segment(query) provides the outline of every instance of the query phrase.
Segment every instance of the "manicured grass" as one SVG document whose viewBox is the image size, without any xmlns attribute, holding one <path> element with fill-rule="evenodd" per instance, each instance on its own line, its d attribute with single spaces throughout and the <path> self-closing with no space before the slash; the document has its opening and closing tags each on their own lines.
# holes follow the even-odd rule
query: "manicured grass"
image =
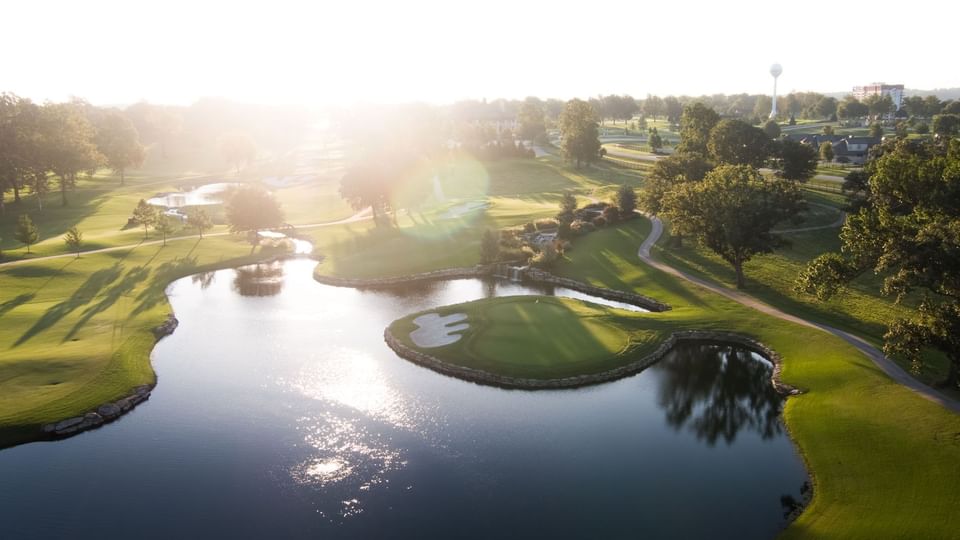
<svg viewBox="0 0 960 540">
<path fill-rule="evenodd" d="M 494 298 L 453 305 L 428 311 L 442 315 L 459 313 L 466 314 L 469 328 L 461 332 L 464 337 L 450 345 L 420 350 L 450 363 L 509 377 L 551 379 L 603 372 L 627 363 L 641 354 L 651 352 L 668 335 L 657 329 L 644 328 L 644 314 L 609 308 L 572 299 L 536 296 Z M 402 318 L 391 325 L 392 334 L 411 348 L 418 349 L 408 336 L 417 326 L 413 321 L 422 312 Z"/>
<path fill-rule="evenodd" d="M 73 258 L 40 261 L 0 269 L 0 441 L 0 447 L 22 442 L 26 436 L 34 436 L 39 425 L 83 413 L 126 394 L 132 387 L 153 382 L 155 377 L 148 359 L 155 340 L 151 330 L 163 322 L 170 310 L 164 291 L 172 280 L 194 273 L 251 262 L 276 253 L 268 251 L 251 254 L 249 245 L 233 238 L 225 237 L 172 243 L 166 247 L 152 246 Z"/>
<path fill-rule="evenodd" d="M 672 304 L 672 311 L 647 316 L 679 328 L 724 330 L 749 335 L 776 349 L 783 357 L 783 381 L 806 390 L 805 394 L 789 398 L 784 413 L 786 424 L 808 464 L 814 480 L 814 499 L 807 509 L 782 536 L 786 538 L 944 538 L 953 536 L 960 524 L 960 516 L 955 511 L 960 499 L 954 484 L 959 472 L 957 458 L 960 417 L 893 382 L 853 347 L 826 333 L 776 320 L 639 263 L 635 251 L 650 230 L 647 220 L 636 220 L 622 227 L 603 230 L 584 237 L 558 266 L 556 273 L 601 286 L 642 293 Z"/>
<path fill-rule="evenodd" d="M 840 251 L 839 227 L 819 230 L 783 234 L 791 244 L 771 254 L 758 256 L 745 264 L 744 269 L 747 279 L 747 292 L 764 302 L 790 313 L 812 320 L 822 322 L 863 337 L 878 347 L 883 344 L 883 335 L 894 320 L 911 315 L 911 308 L 916 306 L 916 298 L 909 298 L 899 305 L 890 298 L 879 295 L 881 283 L 878 277 L 868 273 L 855 280 L 845 292 L 828 301 L 820 301 L 811 296 L 795 292 L 793 286 L 799 274 L 810 260 L 827 251 Z M 654 249 L 658 257 L 680 270 L 731 288 L 735 287 L 735 274 L 731 266 L 714 253 L 692 241 L 685 241 L 680 249 L 672 245 L 669 235 L 665 234 Z M 936 384 L 945 378 L 949 365 L 944 356 L 928 350 L 923 366 L 914 366 L 902 359 L 897 359 L 901 366 L 926 384 Z M 811 206 L 811 211 L 823 212 L 798 226 L 804 227 L 833 222 L 837 215 L 821 207 Z M 835 196 L 808 193 L 807 199 L 820 204 L 840 204 Z M 955 396 L 960 396 L 960 392 L 947 391 Z M 783 224 L 781 228 L 789 228 L 790 224 Z"/>
</svg>

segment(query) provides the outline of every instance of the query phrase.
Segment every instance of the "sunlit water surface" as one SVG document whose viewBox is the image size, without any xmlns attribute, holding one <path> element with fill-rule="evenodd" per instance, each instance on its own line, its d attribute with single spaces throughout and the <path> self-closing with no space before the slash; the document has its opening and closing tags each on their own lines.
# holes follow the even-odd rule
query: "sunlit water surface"
<svg viewBox="0 0 960 540">
<path fill-rule="evenodd" d="M 312 280 L 313 261 L 296 261 L 202 274 L 174 282 L 168 292 L 181 323 L 174 335 L 158 343 L 152 358 L 160 381 L 150 400 L 115 424 L 67 440 L 29 444 L 0 452 L 0 538 L 19 538 L 446 538 L 771 538 L 784 524 L 784 500 L 798 499 L 806 474 L 779 421 L 781 399 L 769 388 L 770 365 L 754 355 L 726 347 L 686 345 L 641 374 L 608 384 L 575 390 L 526 392 L 485 387 L 444 376 L 399 359 L 382 341 L 383 330 L 392 320 L 421 309 L 496 295 L 551 294 L 551 290 L 510 283 L 455 280 L 390 292 L 328 287 Z"/>
</svg>

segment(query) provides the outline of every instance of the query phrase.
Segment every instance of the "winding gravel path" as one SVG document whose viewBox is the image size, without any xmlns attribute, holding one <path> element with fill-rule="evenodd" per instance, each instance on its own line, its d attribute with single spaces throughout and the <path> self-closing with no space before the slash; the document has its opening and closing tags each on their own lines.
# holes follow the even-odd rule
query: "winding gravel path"
<svg viewBox="0 0 960 540">
<path fill-rule="evenodd" d="M 939 404 L 954 412 L 960 413 L 960 402 L 918 381 L 889 359 L 878 349 L 860 337 L 827 325 L 810 321 L 784 312 L 740 291 L 729 289 L 687 274 L 651 257 L 650 250 L 663 233 L 663 224 L 656 216 L 648 216 L 652 225 L 651 233 L 639 247 L 638 255 L 641 260 L 652 267 L 721 295 L 740 304 L 776 318 L 833 334 L 854 346 L 867 356 L 872 362 L 895 381 L 907 387 L 926 399 Z"/>
</svg>

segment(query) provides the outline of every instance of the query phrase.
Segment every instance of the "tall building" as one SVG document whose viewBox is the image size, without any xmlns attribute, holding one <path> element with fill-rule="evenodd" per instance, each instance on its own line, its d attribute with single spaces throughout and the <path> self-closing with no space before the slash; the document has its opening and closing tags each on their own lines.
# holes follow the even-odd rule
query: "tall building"
<svg viewBox="0 0 960 540">
<path fill-rule="evenodd" d="M 899 111 L 902 104 L 904 88 L 904 84 L 890 85 L 881 82 L 862 86 L 857 86 L 853 88 L 853 94 L 857 99 L 862 101 L 869 96 L 875 95 L 880 96 L 885 95 L 889 95 L 894 104 L 895 108 Z"/>
</svg>

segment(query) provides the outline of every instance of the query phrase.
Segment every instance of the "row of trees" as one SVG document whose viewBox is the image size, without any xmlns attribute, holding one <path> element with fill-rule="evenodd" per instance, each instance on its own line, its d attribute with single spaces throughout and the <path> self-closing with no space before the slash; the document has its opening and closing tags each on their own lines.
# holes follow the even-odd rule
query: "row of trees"
<svg viewBox="0 0 960 540">
<path fill-rule="evenodd" d="M 19 202 L 23 191 L 27 189 L 38 195 L 38 203 L 42 209 L 43 196 L 50 192 L 50 175 L 56 176 L 64 207 L 68 204 L 67 192 L 75 186 L 78 174 L 92 171 L 107 165 L 119 174 L 123 183 L 126 169 L 139 166 L 144 160 L 145 150 L 132 123 L 120 111 L 95 108 L 84 102 L 76 100 L 64 103 L 49 103 L 38 105 L 29 100 L 10 94 L 1 94 L 0 99 L 0 211 L 5 211 L 4 194 L 9 191 L 13 192 L 15 202 Z"/>
</svg>

